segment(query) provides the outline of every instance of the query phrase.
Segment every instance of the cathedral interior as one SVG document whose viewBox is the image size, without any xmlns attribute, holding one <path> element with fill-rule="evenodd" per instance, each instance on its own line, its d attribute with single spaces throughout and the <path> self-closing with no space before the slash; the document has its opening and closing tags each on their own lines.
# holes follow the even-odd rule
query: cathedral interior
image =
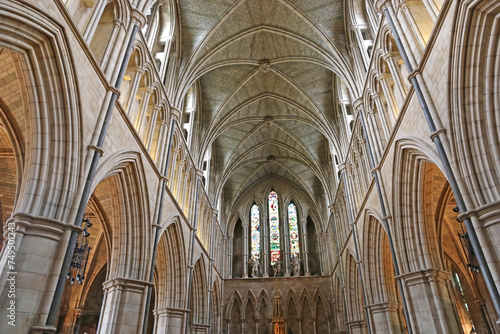
<svg viewBox="0 0 500 334">
<path fill-rule="evenodd" d="M 454 333 L 500 333 L 500 0 L 0 0 L 0 215 L 2 224 L 0 270 L 0 333 L 200 334 Z"/>
</svg>

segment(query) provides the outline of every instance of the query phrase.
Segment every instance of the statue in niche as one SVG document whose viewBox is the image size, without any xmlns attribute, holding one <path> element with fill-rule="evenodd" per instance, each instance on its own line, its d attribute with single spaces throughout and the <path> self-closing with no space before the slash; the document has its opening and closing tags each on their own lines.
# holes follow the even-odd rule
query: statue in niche
<svg viewBox="0 0 500 334">
<path fill-rule="evenodd" d="M 279 261 L 277 261 L 274 266 L 274 277 L 277 277 L 281 275 L 281 262 Z"/>
<path fill-rule="evenodd" d="M 259 273 L 260 269 L 261 271 L 261 266 L 259 261 L 257 259 L 253 258 L 251 260 L 251 266 L 252 268 L 251 273 L 251 277 L 258 277 Z"/>
<path fill-rule="evenodd" d="M 293 272 L 293 276 L 296 277 L 300 276 L 300 262 L 301 262 L 296 256 L 292 261 Z"/>
</svg>

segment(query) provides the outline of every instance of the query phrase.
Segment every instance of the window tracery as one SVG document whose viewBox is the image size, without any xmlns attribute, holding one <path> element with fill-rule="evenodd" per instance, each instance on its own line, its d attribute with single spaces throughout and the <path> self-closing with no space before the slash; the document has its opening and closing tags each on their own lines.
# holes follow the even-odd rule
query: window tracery
<svg viewBox="0 0 500 334">
<path fill-rule="evenodd" d="M 269 195 L 268 201 L 269 207 L 269 227 L 270 245 L 271 265 L 275 266 L 275 263 L 281 260 L 280 240 L 279 211 L 278 197 L 275 191 L 273 189 Z"/>
<path fill-rule="evenodd" d="M 297 208 L 293 202 L 288 205 L 288 222 L 289 226 L 290 244 L 290 255 L 292 259 L 300 258 L 299 232 L 297 220 Z"/>
<path fill-rule="evenodd" d="M 251 208 L 250 214 L 251 226 L 251 259 L 260 260 L 260 214 L 258 206 L 255 203 Z"/>
</svg>

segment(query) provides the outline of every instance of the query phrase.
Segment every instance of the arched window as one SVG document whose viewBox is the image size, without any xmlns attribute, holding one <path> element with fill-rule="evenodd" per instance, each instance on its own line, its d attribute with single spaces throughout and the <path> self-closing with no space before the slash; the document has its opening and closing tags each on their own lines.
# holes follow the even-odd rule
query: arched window
<svg viewBox="0 0 500 334">
<path fill-rule="evenodd" d="M 292 259 L 300 257 L 299 236 L 299 232 L 297 220 L 297 208 L 293 202 L 288 205 L 288 222 L 289 226 L 290 244 L 290 255 Z"/>
<path fill-rule="evenodd" d="M 269 207 L 269 227 L 270 245 L 271 265 L 274 265 L 276 262 L 281 260 L 280 243 L 280 235 L 279 216 L 279 212 L 278 197 L 275 191 L 273 189 L 269 195 L 268 201 Z"/>
<path fill-rule="evenodd" d="M 256 260 L 260 260 L 260 215 L 258 206 L 255 203 L 251 208 L 250 212 L 251 230 L 251 258 Z"/>
</svg>

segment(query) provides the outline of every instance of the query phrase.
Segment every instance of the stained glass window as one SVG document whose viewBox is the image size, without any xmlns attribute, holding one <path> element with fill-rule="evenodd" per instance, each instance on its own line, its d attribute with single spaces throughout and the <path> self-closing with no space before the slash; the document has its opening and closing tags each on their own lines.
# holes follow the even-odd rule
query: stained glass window
<svg viewBox="0 0 500 334">
<path fill-rule="evenodd" d="M 288 207 L 288 217 L 290 237 L 290 252 L 291 258 L 299 258 L 300 254 L 299 241 L 299 233 L 297 219 L 297 210 L 296 206 L 291 202 Z"/>
<path fill-rule="evenodd" d="M 271 265 L 272 265 L 281 260 L 280 255 L 280 242 L 279 219 L 278 197 L 274 190 L 270 192 L 268 201 L 269 203 L 269 229 L 270 243 Z"/>
<path fill-rule="evenodd" d="M 251 226 L 251 258 L 258 260 L 260 259 L 260 218 L 258 205 L 254 204 L 251 208 L 250 214 Z"/>
</svg>

